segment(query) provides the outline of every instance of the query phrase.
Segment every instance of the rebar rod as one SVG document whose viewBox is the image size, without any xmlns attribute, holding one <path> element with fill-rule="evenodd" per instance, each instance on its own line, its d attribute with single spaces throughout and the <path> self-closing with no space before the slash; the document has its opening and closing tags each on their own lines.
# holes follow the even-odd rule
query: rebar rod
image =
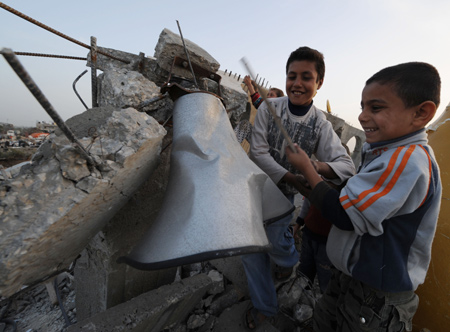
<svg viewBox="0 0 450 332">
<path fill-rule="evenodd" d="M 87 162 L 91 165 L 95 165 L 95 163 L 89 154 L 84 148 L 56 111 L 25 69 L 19 61 L 14 53 L 11 49 L 3 48 L 0 53 L 4 56 L 5 59 L 23 82 L 29 90 L 49 115 L 62 131 L 68 139 L 78 147 L 82 155 L 86 158 Z"/>
<path fill-rule="evenodd" d="M 193 70 L 189 55 L 182 33 L 178 20 L 176 20 L 180 34 L 181 39 L 183 44 L 184 50 L 189 64 L 191 72 L 193 76 L 194 83 L 197 89 L 199 89 L 199 87 L 196 80 L 195 74 Z"/>
<path fill-rule="evenodd" d="M 97 94 L 97 51 L 98 53 L 97 46 L 97 40 L 95 37 L 91 36 L 91 80 L 92 102 L 92 107 L 98 107 Z"/>
<path fill-rule="evenodd" d="M 45 54 L 38 53 L 24 52 L 13 52 L 17 55 L 24 56 L 48 57 L 51 58 L 73 59 L 71 60 L 81 60 L 86 61 L 87 59 L 86 57 L 82 57 L 68 56 L 63 55 Z"/>
<path fill-rule="evenodd" d="M 76 84 L 81 77 L 86 73 L 87 73 L 88 70 L 86 69 L 75 79 L 72 85 L 74 91 L 77 96 L 82 103 L 85 107 L 87 110 L 88 108 L 88 107 L 83 100 L 79 94 L 76 89 Z"/>
<path fill-rule="evenodd" d="M 42 23 L 18 11 L 13 8 L 8 6 L 0 1 L 0 7 L 26 20 L 38 26 L 59 36 L 63 38 L 88 49 L 92 48 L 88 45 L 68 36 Z M 129 64 L 131 62 L 130 61 L 122 59 L 119 58 L 109 54 L 98 49 L 98 53 L 116 60 Z"/>
</svg>

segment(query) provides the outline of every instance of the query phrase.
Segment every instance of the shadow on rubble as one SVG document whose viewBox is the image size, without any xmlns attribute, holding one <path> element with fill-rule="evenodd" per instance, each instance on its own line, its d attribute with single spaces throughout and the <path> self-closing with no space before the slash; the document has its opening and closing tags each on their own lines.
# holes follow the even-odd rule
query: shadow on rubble
<svg viewBox="0 0 450 332">
<path fill-rule="evenodd" d="M 238 286 L 233 284 L 217 271 L 210 263 L 203 265 L 197 264 L 187 267 L 192 269 L 184 272 L 191 274 L 191 278 L 196 274 L 209 276 L 213 281 L 213 285 L 191 312 L 187 315 L 186 319 L 162 330 L 166 332 L 186 332 L 190 331 L 203 332 L 231 332 L 248 331 L 245 325 L 244 318 L 246 312 L 251 306 L 251 302 L 247 294 L 244 294 Z M 270 320 L 266 320 L 254 331 L 290 331 L 312 331 L 312 320 L 313 308 L 320 295 L 318 284 L 312 285 L 304 276 L 297 276 L 295 270 L 289 279 L 283 282 L 276 282 L 275 286 L 277 290 L 278 300 L 280 309 L 278 314 Z"/>
<path fill-rule="evenodd" d="M 247 331 L 244 321 L 244 315 L 251 304 L 248 294 L 247 283 L 240 256 L 178 267 L 174 282 L 140 295 L 126 302 L 115 306 L 80 321 L 75 306 L 76 291 L 72 274 L 67 272 L 56 278 L 55 284 L 60 291 L 59 303 L 50 301 L 49 288 L 42 284 L 18 296 L 13 297 L 7 307 L 0 305 L 0 331 L 5 332 L 13 331 L 11 322 L 15 322 L 18 331 L 40 332 L 109 331 L 188 332 L 234 332 Z M 314 306 L 320 295 L 318 284 L 312 285 L 304 276 L 296 276 L 295 268 L 289 279 L 283 282 L 275 282 L 280 310 L 274 318 L 263 322 L 255 331 L 297 331 L 313 331 L 311 318 Z M 6 323 L 1 321 L 7 318 Z"/>
<path fill-rule="evenodd" d="M 244 318 L 246 312 L 251 306 L 251 302 L 248 296 L 240 294 L 239 290 L 234 284 L 228 284 L 224 279 L 225 289 L 221 293 L 214 295 L 206 295 L 188 316 L 186 321 L 177 324 L 162 331 L 167 332 L 184 332 L 188 331 L 209 332 L 231 332 L 248 331 L 245 325 Z M 283 282 L 276 282 L 275 286 L 277 290 L 278 301 L 280 309 L 278 314 L 270 320 L 266 320 L 254 330 L 256 331 L 273 331 L 290 332 L 313 331 L 312 326 L 312 316 L 314 306 L 320 296 L 320 292 L 317 283 L 313 285 L 303 276 L 297 276 L 294 268 L 294 271 L 289 279 Z M 208 265 L 199 272 L 210 275 L 212 270 L 207 273 Z"/>
</svg>

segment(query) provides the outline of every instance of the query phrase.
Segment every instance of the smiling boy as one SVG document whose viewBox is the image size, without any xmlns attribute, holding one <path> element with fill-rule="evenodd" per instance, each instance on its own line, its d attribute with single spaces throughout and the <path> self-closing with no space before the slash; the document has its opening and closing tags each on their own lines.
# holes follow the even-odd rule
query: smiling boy
<svg viewBox="0 0 450 332">
<path fill-rule="evenodd" d="M 313 104 L 313 98 L 324 82 L 325 68 L 324 59 L 322 53 L 308 47 L 301 47 L 291 53 L 286 64 L 286 97 L 267 99 L 272 105 L 291 139 L 305 150 L 309 157 L 314 154 L 319 160 L 316 164 L 319 174 L 339 184 L 354 174 L 355 170 L 353 163 L 324 113 Z M 253 306 L 246 314 L 245 321 L 248 328 L 253 329 L 267 317 L 273 316 L 278 312 L 277 296 L 271 273 L 271 260 L 276 264 L 275 276 L 279 281 L 289 277 L 299 258 L 293 236 L 288 228 L 294 216 L 290 214 L 267 226 L 266 233 L 273 249 L 268 253 L 246 255 L 242 258 L 248 281 L 249 291 Z M 288 161 L 285 154 L 286 141 L 277 126 L 266 104 L 262 103 L 257 112 L 251 140 L 250 158 L 272 179 L 291 202 L 301 186 L 297 176 L 298 172 Z"/>
<path fill-rule="evenodd" d="M 362 93 L 360 121 L 366 135 L 361 165 L 357 174 L 350 178 L 340 194 L 328 186 L 317 173 L 303 150 L 297 146 L 297 153 L 286 150 L 290 162 L 302 172 L 312 188 L 309 199 L 333 224 L 327 243 L 327 254 L 337 270 L 326 292 L 315 307 L 314 320 L 315 331 L 411 331 L 413 317 L 418 305 L 418 298 L 414 291 L 424 281 L 431 257 L 431 247 L 436 228 L 442 191 L 438 167 L 432 149 L 428 146 L 425 127 L 434 116 L 440 101 L 440 77 L 436 69 L 427 63 L 412 62 L 386 68 L 375 74 L 367 81 Z"/>
</svg>

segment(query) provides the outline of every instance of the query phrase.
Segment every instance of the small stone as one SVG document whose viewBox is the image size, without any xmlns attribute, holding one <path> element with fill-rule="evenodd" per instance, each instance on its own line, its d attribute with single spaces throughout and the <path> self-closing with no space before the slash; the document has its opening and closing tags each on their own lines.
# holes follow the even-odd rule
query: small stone
<svg viewBox="0 0 450 332">
<path fill-rule="evenodd" d="M 200 327 L 205 324 L 206 320 L 203 316 L 197 315 L 193 315 L 191 316 L 190 316 L 187 322 L 187 328 L 190 329 L 196 329 Z"/>
</svg>

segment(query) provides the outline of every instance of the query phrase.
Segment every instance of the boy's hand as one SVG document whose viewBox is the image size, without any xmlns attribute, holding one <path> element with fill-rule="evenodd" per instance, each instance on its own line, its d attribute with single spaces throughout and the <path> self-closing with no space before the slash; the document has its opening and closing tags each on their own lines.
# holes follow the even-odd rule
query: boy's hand
<svg viewBox="0 0 450 332">
<path fill-rule="evenodd" d="M 299 174 L 297 174 L 295 178 L 296 181 L 293 183 L 294 187 L 298 190 L 300 194 L 308 198 L 311 191 L 311 188 L 309 184 L 303 175 Z"/>
<path fill-rule="evenodd" d="M 314 165 L 311 161 L 306 153 L 296 144 L 294 144 L 296 152 L 291 151 L 289 145 L 286 149 L 286 155 L 290 163 L 302 173 L 306 179 L 309 184 L 312 190 L 318 183 L 322 181 L 322 179 L 316 169 L 320 165 Z M 299 191 L 301 190 L 297 188 Z"/>
<path fill-rule="evenodd" d="M 297 169 L 302 173 L 304 173 L 305 168 L 312 165 L 311 161 L 307 154 L 295 143 L 294 146 L 296 150 L 295 154 L 289 147 L 290 146 L 286 147 L 286 155 L 290 163 Z"/>
</svg>

